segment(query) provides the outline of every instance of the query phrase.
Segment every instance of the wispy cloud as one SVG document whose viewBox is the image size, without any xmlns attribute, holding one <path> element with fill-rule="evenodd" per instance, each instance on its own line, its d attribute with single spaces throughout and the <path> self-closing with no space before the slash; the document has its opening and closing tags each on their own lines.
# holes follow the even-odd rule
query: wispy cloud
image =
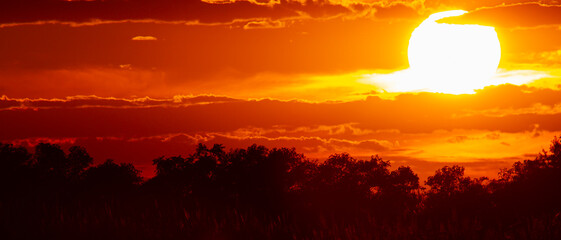
<svg viewBox="0 0 561 240">
<path fill-rule="evenodd" d="M 261 20 L 251 21 L 247 22 L 243 27 L 243 29 L 253 29 L 272 28 L 280 28 L 285 27 L 285 22 L 277 20 L 275 21 L 268 19 L 263 19 L 265 20 Z"/>
<path fill-rule="evenodd" d="M 136 36 L 132 38 L 131 39 L 131 40 L 138 41 L 152 41 L 159 40 L 156 37 L 152 36 Z"/>
</svg>

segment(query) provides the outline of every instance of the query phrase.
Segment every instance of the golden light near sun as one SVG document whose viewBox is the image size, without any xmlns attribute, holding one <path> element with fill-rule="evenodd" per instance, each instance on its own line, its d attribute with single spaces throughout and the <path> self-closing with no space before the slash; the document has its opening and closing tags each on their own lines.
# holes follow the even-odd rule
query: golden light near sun
<svg viewBox="0 0 561 240">
<path fill-rule="evenodd" d="M 360 82 L 377 86 L 385 91 L 394 93 L 403 92 L 435 92 L 457 94 L 470 94 L 487 86 L 509 83 L 514 84 L 522 84 L 543 76 L 533 75 L 526 77 L 515 74 L 511 76 L 503 71 L 497 72 L 501 56 L 501 49 L 499 40 L 494 27 L 471 24 L 454 24 L 442 23 L 437 21 L 445 18 L 463 15 L 468 12 L 461 10 L 455 10 L 432 14 L 413 31 L 409 40 L 408 53 L 409 69 L 391 72 L 366 74 Z"/>
<path fill-rule="evenodd" d="M 495 75 L 501 56 L 501 50 L 497 33 L 493 27 L 477 25 L 464 25 L 440 23 L 436 21 L 444 18 L 463 15 L 468 12 L 461 10 L 455 10 L 433 14 L 419 25 L 413 32 L 409 41 L 408 52 L 408 58 L 412 77 L 418 81 L 419 89 L 434 92 L 457 93 L 468 93 L 489 84 L 490 79 Z"/>
</svg>

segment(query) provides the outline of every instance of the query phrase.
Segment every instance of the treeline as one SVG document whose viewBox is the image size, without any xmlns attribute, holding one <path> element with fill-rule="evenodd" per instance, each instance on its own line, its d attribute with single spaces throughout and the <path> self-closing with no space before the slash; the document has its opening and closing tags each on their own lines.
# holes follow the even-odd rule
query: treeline
<svg viewBox="0 0 561 240">
<path fill-rule="evenodd" d="M 445 166 L 426 179 L 424 188 L 420 183 L 418 176 L 407 165 L 390 170 L 390 163 L 375 155 L 367 160 L 358 160 L 345 153 L 332 155 L 325 161 L 310 160 L 292 148 L 267 148 L 255 145 L 242 149 L 225 150 L 222 145 L 206 146 L 200 144 L 193 153 L 187 156 L 161 157 L 153 161 L 157 176 L 144 181 L 133 164 L 117 164 L 110 160 L 92 167 L 93 160 L 83 147 L 73 146 L 66 153 L 57 144 L 39 143 L 31 154 L 26 148 L 0 143 L 0 182 L 2 193 L 0 200 L 1 235 L 13 239 L 49 238 L 68 239 L 130 239 L 176 239 L 180 238 L 203 239 L 381 239 L 407 238 L 428 239 L 561 239 L 561 139 L 555 137 L 549 149 L 543 151 L 534 159 L 516 163 L 510 168 L 501 170 L 498 179 L 464 177 L 464 168 L 460 166 Z"/>
</svg>

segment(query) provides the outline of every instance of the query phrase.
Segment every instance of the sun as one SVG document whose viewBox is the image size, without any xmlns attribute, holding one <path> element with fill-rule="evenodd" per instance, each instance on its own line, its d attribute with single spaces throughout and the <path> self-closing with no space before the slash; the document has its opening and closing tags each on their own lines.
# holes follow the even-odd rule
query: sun
<svg viewBox="0 0 561 240">
<path fill-rule="evenodd" d="M 512 84 L 517 85 L 528 84 L 536 80 L 553 77 L 544 71 L 526 70 L 516 70 L 498 69 L 501 58 L 501 47 L 495 27 L 472 24 L 450 24 L 444 22 L 445 18 L 464 15 L 467 11 L 455 10 L 432 14 L 413 31 L 409 40 L 408 53 L 409 68 L 391 71 L 385 70 L 379 70 L 366 74 L 362 74 L 358 82 L 362 84 L 374 85 L 378 93 L 392 99 L 396 94 L 407 93 L 428 92 L 454 94 L 474 94 L 480 89 L 490 86 L 505 84 Z"/>
<path fill-rule="evenodd" d="M 440 23 L 436 21 L 444 18 L 463 15 L 467 11 L 455 10 L 433 14 L 419 25 L 413 32 L 409 41 L 408 52 L 408 59 L 410 66 L 411 76 L 418 82 L 419 90 L 434 92 L 457 93 L 469 93 L 486 85 L 495 74 L 501 57 L 500 43 L 495 29 L 489 26 L 473 25 L 464 25 Z"/>
</svg>

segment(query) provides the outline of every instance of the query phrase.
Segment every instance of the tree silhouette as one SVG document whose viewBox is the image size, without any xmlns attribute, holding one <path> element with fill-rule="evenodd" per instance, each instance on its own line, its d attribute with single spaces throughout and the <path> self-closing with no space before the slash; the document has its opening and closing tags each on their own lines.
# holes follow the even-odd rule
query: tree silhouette
<svg viewBox="0 0 561 240">
<path fill-rule="evenodd" d="M 541 152 L 535 159 L 514 163 L 511 168 L 502 169 L 497 180 L 465 176 L 465 168 L 455 165 L 442 167 L 425 181 L 426 191 L 419 183 L 419 178 L 410 167 L 400 166 L 392 170 L 390 162 L 376 155 L 364 160 L 355 158 L 347 153 L 334 154 L 324 161 L 308 159 L 293 148 L 268 148 L 257 145 L 225 151 L 224 145 L 216 144 L 211 147 L 199 144 L 194 152 L 186 156 L 161 157 L 153 160 L 157 175 L 145 182 L 140 176 L 140 172 L 130 163 L 116 163 L 111 159 L 92 167 L 93 160 L 84 147 L 74 146 L 69 148 L 67 154 L 57 144 L 43 143 L 37 144 L 32 155 L 23 147 L 0 143 L 0 173 L 2 192 L 0 199 L 0 232 L 8 232 L 7 238 L 37 238 L 43 236 L 67 236 L 62 238 L 74 239 L 84 233 L 97 237 L 114 236 L 125 238 L 170 239 L 182 237 L 190 239 L 221 236 L 271 238 L 326 238 L 341 239 L 356 235 L 363 239 L 407 238 L 430 239 L 519 239 L 524 238 L 547 239 L 560 239 L 561 232 L 561 140 L 555 136 L 549 149 Z M 39 226 L 37 231 L 28 231 L 29 226 Z M 70 238 L 68 232 L 81 233 Z"/>
<path fill-rule="evenodd" d="M 410 167 L 400 166 L 396 171 L 392 171 L 390 176 L 391 178 L 392 186 L 398 189 L 399 191 L 409 193 L 416 191 L 420 188 L 418 175 L 414 173 Z"/>
<path fill-rule="evenodd" d="M 22 147 L 16 147 L 11 144 L 6 144 L 0 143 L 0 162 L 2 163 L 2 167 L 0 169 L 6 173 L 10 172 L 29 164 L 31 156 L 28 152 L 26 148 Z"/>
<path fill-rule="evenodd" d="M 284 201 L 292 186 L 296 185 L 296 180 L 293 176 L 292 169 L 304 159 L 303 155 L 296 153 L 295 149 L 289 149 L 285 148 L 269 150 L 263 146 L 253 145 L 245 149 L 240 149 L 234 150 L 228 153 L 226 158 L 222 165 L 223 169 L 219 181 L 226 191 L 228 191 L 230 196 L 236 196 L 243 202 L 251 204 L 270 207 L 272 208 L 284 204 Z"/>
<path fill-rule="evenodd" d="M 83 173 L 84 177 L 83 182 L 85 189 L 95 194 L 117 194 L 133 190 L 141 183 L 142 179 L 140 175 L 140 171 L 135 168 L 131 163 L 124 163 L 116 164 L 113 160 L 109 159 L 102 164 L 89 168 Z"/>
<path fill-rule="evenodd" d="M 78 146 L 73 146 L 69 148 L 69 153 L 67 157 L 67 166 L 66 174 L 68 177 L 76 179 L 85 171 L 85 169 L 91 165 L 94 159 L 89 155 L 84 147 Z"/>
<path fill-rule="evenodd" d="M 32 159 L 32 166 L 42 173 L 44 177 L 56 179 L 70 178 L 76 181 L 77 179 L 84 170 L 92 164 L 93 159 L 87 152 L 85 148 L 78 146 L 73 146 L 69 148 L 69 153 L 67 156 L 59 145 L 47 143 L 40 143 L 35 146 L 35 152 Z"/>
<path fill-rule="evenodd" d="M 48 177 L 65 178 L 69 167 L 69 165 L 64 152 L 59 146 L 55 144 L 45 143 L 40 143 L 35 146 L 35 152 L 33 156 L 34 163 L 33 166 Z"/>
<path fill-rule="evenodd" d="M 511 219 L 523 217 L 555 214 L 561 212 L 561 171 L 561 139 L 556 137 L 552 140 L 549 151 L 544 150 L 533 160 L 526 160 L 522 162 L 515 162 L 511 168 L 502 170 L 499 174 L 499 179 L 493 183 L 495 201 L 502 211 L 508 214 Z"/>
<path fill-rule="evenodd" d="M 464 167 L 455 165 L 451 167 L 447 166 L 437 170 L 434 175 L 427 178 L 426 185 L 430 186 L 433 193 L 450 195 L 456 192 L 463 191 L 467 186 L 470 182 L 469 178 L 464 177 Z"/>
<path fill-rule="evenodd" d="M 8 198 L 16 192 L 20 192 L 29 187 L 30 181 L 32 181 L 35 176 L 29 169 L 29 165 L 31 162 L 31 154 L 23 147 L 16 147 L 11 144 L 4 144 L 0 143 L 0 181 L 1 195 L 0 199 L 4 199 Z"/>
<path fill-rule="evenodd" d="M 453 238 L 457 238 L 470 234 L 475 234 L 476 238 L 481 238 L 485 231 L 481 226 L 481 222 L 486 226 L 491 226 L 496 215 L 495 209 L 488 186 L 486 177 L 472 179 L 464 176 L 464 168 L 456 165 L 451 167 L 445 166 L 437 170 L 434 175 L 427 178 L 426 185 L 430 187 L 430 191 L 426 194 L 426 198 L 423 202 L 424 208 L 424 214 L 440 225 L 440 231 L 443 231 L 442 226 L 446 224 L 445 231 L 454 233 Z M 464 222 L 477 225 L 473 225 L 471 231 L 461 227 L 460 222 Z M 431 229 L 435 232 L 439 229 Z"/>
<path fill-rule="evenodd" d="M 420 192 L 421 188 L 418 175 L 414 173 L 410 167 L 401 166 L 390 173 L 389 179 L 388 183 L 383 186 L 381 198 L 386 211 L 390 214 L 396 216 L 405 214 L 409 214 L 417 209 L 419 202 L 420 204 L 421 197 Z"/>
</svg>

